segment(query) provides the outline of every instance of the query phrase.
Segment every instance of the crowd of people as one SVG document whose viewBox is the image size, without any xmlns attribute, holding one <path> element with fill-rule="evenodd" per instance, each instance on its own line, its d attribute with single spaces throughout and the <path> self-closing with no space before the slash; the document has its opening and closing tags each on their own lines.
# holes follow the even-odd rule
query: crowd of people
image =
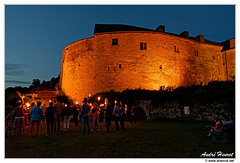
<svg viewBox="0 0 240 163">
<path fill-rule="evenodd" d="M 95 131 L 95 130 L 100 131 L 100 121 L 104 123 L 102 123 L 106 128 L 106 132 L 110 132 L 110 127 L 113 120 L 115 125 L 115 129 L 117 132 L 121 129 L 124 129 L 124 124 L 127 118 L 131 124 L 136 122 L 135 109 L 133 105 L 129 111 L 127 105 L 122 103 L 115 103 L 114 107 L 106 98 L 103 105 L 96 102 L 89 104 L 87 98 L 84 98 L 82 105 L 75 105 L 69 102 L 65 103 L 62 103 L 58 100 L 53 102 L 55 103 L 50 102 L 48 107 L 41 106 L 42 104 L 41 102 L 33 103 L 30 106 L 29 113 L 25 112 L 21 101 L 17 102 L 10 115 L 11 115 L 12 129 L 12 135 L 16 136 L 23 135 L 25 130 L 25 126 L 28 125 L 29 130 L 28 134 L 39 136 L 39 127 L 41 123 L 46 123 L 46 136 L 54 133 L 60 131 L 62 125 L 62 130 L 65 131 L 69 130 L 70 122 L 73 122 L 77 127 L 79 124 L 79 120 L 81 123 L 81 135 L 84 136 L 86 128 L 88 134 Z M 234 130 L 234 117 L 228 117 L 224 119 L 215 118 L 215 121 L 208 134 L 207 137 L 211 136 L 212 134 L 216 134 L 220 133 L 224 130 Z"/>
<path fill-rule="evenodd" d="M 65 131 L 69 130 L 70 122 L 73 122 L 77 126 L 81 121 L 81 135 L 84 136 L 86 128 L 88 134 L 95 131 L 95 130 L 99 131 L 100 129 L 99 122 L 102 121 L 104 126 L 106 126 L 106 131 L 110 133 L 110 127 L 113 120 L 114 122 L 116 131 L 119 131 L 120 129 L 124 129 L 124 122 L 126 121 L 128 110 L 127 105 L 120 102 L 119 104 L 117 103 L 113 106 L 106 97 L 104 104 L 100 104 L 96 102 L 89 104 L 87 98 L 84 98 L 82 105 L 75 105 L 69 102 L 65 103 L 61 103 L 59 100 L 49 103 L 49 106 L 43 109 L 41 102 L 33 103 L 30 106 L 29 113 L 26 113 L 21 102 L 17 102 L 11 113 L 12 129 L 12 135 L 18 136 L 23 135 L 25 130 L 25 126 L 28 125 L 29 130 L 28 134 L 38 136 L 39 134 L 39 127 L 41 123 L 46 123 L 46 136 L 50 135 L 61 130 Z M 129 120 L 131 124 L 136 122 L 135 110 L 133 105 L 130 112 Z"/>
</svg>

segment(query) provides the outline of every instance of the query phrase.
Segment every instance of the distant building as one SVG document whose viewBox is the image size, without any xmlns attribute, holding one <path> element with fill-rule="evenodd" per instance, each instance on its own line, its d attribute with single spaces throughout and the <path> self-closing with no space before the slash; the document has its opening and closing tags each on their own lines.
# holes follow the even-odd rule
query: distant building
<svg viewBox="0 0 240 163">
<path fill-rule="evenodd" d="M 58 95 L 59 97 L 59 91 L 51 91 L 47 90 L 44 90 L 40 91 L 35 91 L 33 95 L 35 96 L 32 96 L 36 99 L 42 100 L 46 100 L 49 101 L 49 100 L 53 101 L 53 98 L 55 101 Z"/>
<path fill-rule="evenodd" d="M 19 91 L 18 94 L 21 98 L 24 103 L 30 103 L 34 102 L 37 103 L 39 101 L 47 105 L 48 105 L 50 101 L 53 102 L 55 101 L 60 94 L 60 91 L 54 91 L 46 90 L 43 90 L 39 91 L 35 91 L 32 93 L 24 95 L 19 94 Z"/>
<path fill-rule="evenodd" d="M 137 88 L 152 90 L 169 89 L 173 89 L 180 86 L 186 86 L 196 84 L 206 84 L 211 81 L 224 81 L 231 80 L 235 73 L 235 38 L 219 43 L 206 40 L 202 34 L 192 38 L 186 30 L 179 35 L 165 32 L 165 26 L 159 26 L 156 30 L 152 30 L 133 26 L 112 24 L 95 24 L 94 37 L 81 40 L 71 44 L 64 48 L 62 55 L 62 63 L 60 81 L 60 85 L 63 92 L 74 101 L 79 101 L 91 94 L 110 90 L 121 91 L 127 89 L 139 89 Z"/>
</svg>

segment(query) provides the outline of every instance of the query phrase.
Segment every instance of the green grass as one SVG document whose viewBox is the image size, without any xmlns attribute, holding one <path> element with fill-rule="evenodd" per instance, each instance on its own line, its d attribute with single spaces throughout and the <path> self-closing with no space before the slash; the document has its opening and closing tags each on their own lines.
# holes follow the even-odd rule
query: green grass
<svg viewBox="0 0 240 163">
<path fill-rule="evenodd" d="M 235 139 L 233 136 L 228 143 L 212 142 L 210 138 L 206 138 L 208 128 L 205 127 L 207 123 L 192 122 L 164 121 L 159 120 L 155 121 L 142 121 L 132 125 L 128 122 L 125 123 L 125 129 L 115 133 L 114 121 L 113 123 L 112 121 L 111 132 L 107 134 L 105 126 L 100 122 L 100 131 L 95 131 L 88 135 L 81 136 L 81 123 L 78 127 L 71 124 L 69 131 L 61 131 L 49 136 L 45 136 L 46 132 L 46 124 L 42 123 L 40 126 L 40 135 L 37 137 L 28 136 L 27 132 L 22 136 L 18 137 L 8 136 L 6 133 L 5 142 L 5 157 L 8 158 L 199 158 L 203 152 L 216 152 L 220 151 L 224 153 L 235 153 Z"/>
</svg>

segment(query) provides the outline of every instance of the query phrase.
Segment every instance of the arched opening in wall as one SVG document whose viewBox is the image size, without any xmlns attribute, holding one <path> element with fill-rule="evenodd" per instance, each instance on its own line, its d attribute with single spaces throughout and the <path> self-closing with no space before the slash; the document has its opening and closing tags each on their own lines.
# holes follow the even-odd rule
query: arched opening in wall
<svg viewBox="0 0 240 163">
<path fill-rule="evenodd" d="M 146 120 L 147 119 L 146 114 L 143 108 L 142 107 L 138 107 L 135 109 L 135 114 L 137 122 L 138 121 Z"/>
<path fill-rule="evenodd" d="M 119 68 L 122 68 L 122 64 L 119 64 Z"/>
</svg>

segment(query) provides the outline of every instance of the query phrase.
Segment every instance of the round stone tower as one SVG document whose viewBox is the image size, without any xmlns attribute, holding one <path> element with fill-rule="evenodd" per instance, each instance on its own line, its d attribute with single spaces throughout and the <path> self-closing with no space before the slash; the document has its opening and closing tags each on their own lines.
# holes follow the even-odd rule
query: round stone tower
<svg viewBox="0 0 240 163">
<path fill-rule="evenodd" d="M 95 94 L 100 92 L 113 90 L 120 91 L 127 89 L 138 89 L 138 88 L 151 90 L 168 89 L 195 84 L 205 84 L 213 80 L 225 80 L 224 71 L 222 64 L 222 52 L 223 47 L 221 44 L 205 40 L 203 34 L 193 38 L 188 36 L 188 32 L 185 31 L 179 35 L 166 33 L 164 26 L 159 26 L 157 30 L 153 30 L 125 25 L 109 25 L 95 24 L 94 37 L 81 40 L 69 45 L 63 50 L 62 57 L 62 65 L 60 81 L 61 88 L 65 95 L 74 101 L 79 101 L 91 94 Z"/>
</svg>

